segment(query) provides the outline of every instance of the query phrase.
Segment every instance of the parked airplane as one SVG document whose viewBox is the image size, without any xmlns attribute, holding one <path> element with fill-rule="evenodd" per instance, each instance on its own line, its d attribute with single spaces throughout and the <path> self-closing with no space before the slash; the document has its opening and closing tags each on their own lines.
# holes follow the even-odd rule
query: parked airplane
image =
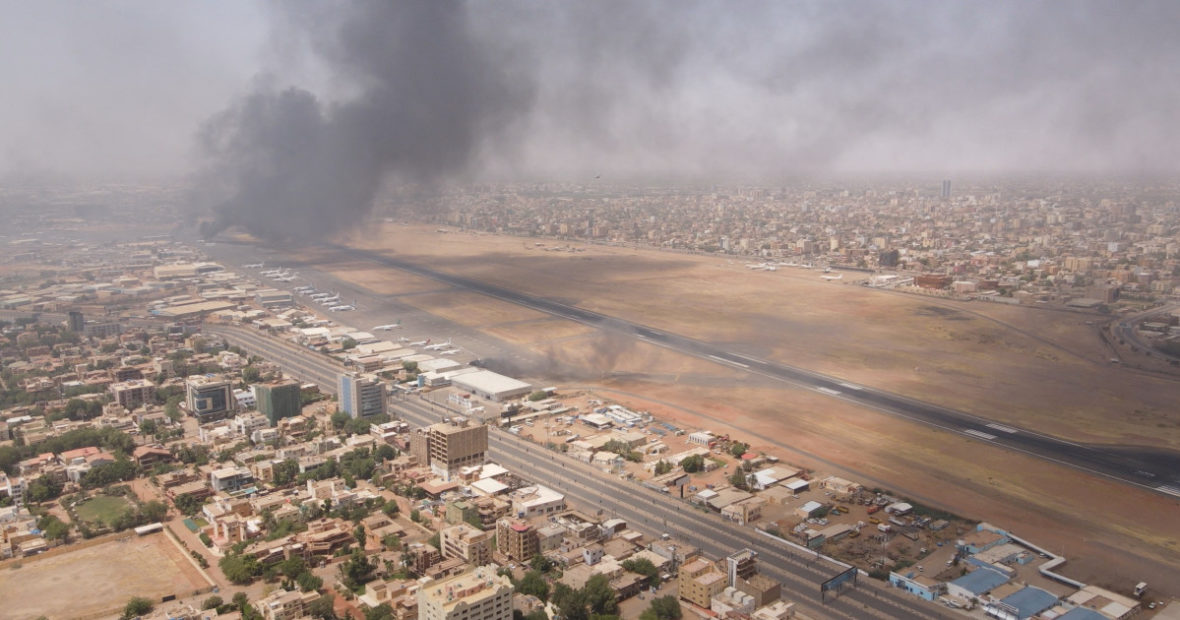
<svg viewBox="0 0 1180 620">
<path fill-rule="evenodd" d="M 451 350 L 442 351 L 441 354 L 444 355 L 453 355 L 458 353 L 461 351 L 458 349 L 449 349 Z"/>
<path fill-rule="evenodd" d="M 282 277 L 276 278 L 277 281 L 286 282 L 290 282 L 296 280 L 298 277 L 298 272 L 293 274 L 287 275 Z"/>
<path fill-rule="evenodd" d="M 415 342 L 410 342 L 409 345 L 410 346 L 416 347 L 425 345 L 429 343 L 431 341 L 428 339 L 424 340 Z"/>
<path fill-rule="evenodd" d="M 399 328 L 401 324 L 388 324 L 375 326 L 373 329 L 374 331 L 379 330 L 385 331 L 389 331 L 394 328 Z"/>
<path fill-rule="evenodd" d="M 310 298 L 314 300 L 321 300 L 331 296 L 333 294 L 326 292 L 317 293 L 310 295 Z"/>
<path fill-rule="evenodd" d="M 339 294 L 334 295 L 320 299 L 319 303 L 323 305 L 328 305 L 333 304 L 340 301 L 341 298 Z"/>
<path fill-rule="evenodd" d="M 336 305 L 329 308 L 330 311 L 351 311 L 356 309 L 354 305 L 344 304 L 342 305 Z"/>
<path fill-rule="evenodd" d="M 450 348 L 452 345 L 450 338 L 446 343 L 438 343 L 426 346 L 425 349 L 428 350 L 441 351 L 441 350 Z"/>
</svg>

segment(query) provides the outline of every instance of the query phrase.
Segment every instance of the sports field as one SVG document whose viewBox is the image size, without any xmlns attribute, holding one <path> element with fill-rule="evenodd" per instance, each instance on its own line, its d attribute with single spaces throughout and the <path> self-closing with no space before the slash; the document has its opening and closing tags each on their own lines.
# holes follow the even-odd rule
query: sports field
<svg viewBox="0 0 1180 620">
<path fill-rule="evenodd" d="M 142 537 L 134 536 L 11 563 L 0 569 L 0 618 L 31 619 L 43 616 L 56 619 L 97 617 L 107 613 L 114 614 L 133 596 L 142 596 L 158 602 L 166 595 L 187 596 L 207 585 L 196 570 L 164 534 L 157 533 Z"/>
</svg>

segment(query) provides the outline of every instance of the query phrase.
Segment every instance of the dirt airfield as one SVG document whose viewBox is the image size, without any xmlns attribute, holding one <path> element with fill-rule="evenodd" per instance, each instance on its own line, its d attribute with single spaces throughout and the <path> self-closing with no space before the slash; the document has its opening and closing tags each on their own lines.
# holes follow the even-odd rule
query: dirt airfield
<svg viewBox="0 0 1180 620">
<path fill-rule="evenodd" d="M 774 272 L 749 270 L 740 259 L 510 237 L 387 223 L 350 243 L 429 267 L 732 347 L 736 351 L 810 369 L 1079 442 L 1180 448 L 1180 381 L 1110 366 L 1092 315 L 973 302 L 960 302 L 870 289 L 853 283 L 856 273 L 834 282 L 821 279 L 817 271 L 783 267 Z M 532 349 L 566 372 L 565 385 L 600 390 L 602 394 L 693 427 L 708 428 L 748 438 L 755 447 L 821 471 L 837 471 L 973 518 L 996 523 L 1068 556 L 1067 574 L 1124 592 L 1138 580 L 1180 585 L 1180 502 L 1009 451 L 628 339 L 606 336 L 589 328 L 395 270 L 323 255 L 319 268 L 378 293 Z"/>
</svg>

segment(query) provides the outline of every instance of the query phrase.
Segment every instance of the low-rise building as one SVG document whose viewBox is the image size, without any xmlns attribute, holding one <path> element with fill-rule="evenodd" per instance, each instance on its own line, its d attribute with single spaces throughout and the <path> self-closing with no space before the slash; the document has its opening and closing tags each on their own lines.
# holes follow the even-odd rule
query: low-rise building
<svg viewBox="0 0 1180 620">
<path fill-rule="evenodd" d="M 497 575 L 493 567 L 485 566 L 466 573 L 437 581 L 424 586 L 418 592 L 419 619 L 426 620 L 511 620 L 513 587 L 507 576 Z"/>
</svg>

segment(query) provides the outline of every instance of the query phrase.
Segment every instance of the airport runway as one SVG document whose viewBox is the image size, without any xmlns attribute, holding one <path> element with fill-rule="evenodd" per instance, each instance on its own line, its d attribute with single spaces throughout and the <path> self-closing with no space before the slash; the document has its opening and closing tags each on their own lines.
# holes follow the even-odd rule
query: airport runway
<svg viewBox="0 0 1180 620">
<path fill-rule="evenodd" d="M 967 438 L 1005 448 L 1180 499 L 1180 453 L 1163 449 L 1135 446 L 1107 446 L 1076 443 L 1009 424 L 996 423 L 985 418 L 785 364 L 750 356 L 743 352 L 548 299 L 429 269 L 418 264 L 375 252 L 335 245 L 330 248 L 355 260 L 377 264 L 427 278 L 455 288 L 467 290 L 600 329 L 623 333 L 651 344 L 852 403 L 954 433 Z M 318 281 L 331 280 L 346 300 L 361 297 L 361 311 L 343 313 L 336 319 L 370 328 L 364 321 L 388 322 L 390 315 L 411 317 L 411 322 L 463 338 L 460 342 L 473 342 L 472 350 L 485 356 L 489 350 L 505 359 L 528 360 L 532 355 L 486 334 L 460 327 L 387 296 L 380 296 L 322 273 L 312 276 Z M 218 251 L 235 264 L 256 256 L 263 248 L 230 242 Z M 313 264 L 295 267 L 314 270 Z M 530 365 L 541 362 L 533 357 Z"/>
<path fill-rule="evenodd" d="M 1180 498 L 1180 453 L 1161 449 L 1140 447 L 1113 447 L 1075 443 L 1012 425 L 1001 424 L 963 412 L 850 382 L 797 367 L 753 357 L 706 342 L 568 305 L 551 299 L 529 295 L 461 277 L 432 270 L 421 265 L 378 253 L 341 246 L 330 246 L 354 259 L 375 263 L 597 328 L 625 333 L 648 343 L 837 398 L 994 445 L 1014 450 L 1139 487 Z"/>
</svg>

